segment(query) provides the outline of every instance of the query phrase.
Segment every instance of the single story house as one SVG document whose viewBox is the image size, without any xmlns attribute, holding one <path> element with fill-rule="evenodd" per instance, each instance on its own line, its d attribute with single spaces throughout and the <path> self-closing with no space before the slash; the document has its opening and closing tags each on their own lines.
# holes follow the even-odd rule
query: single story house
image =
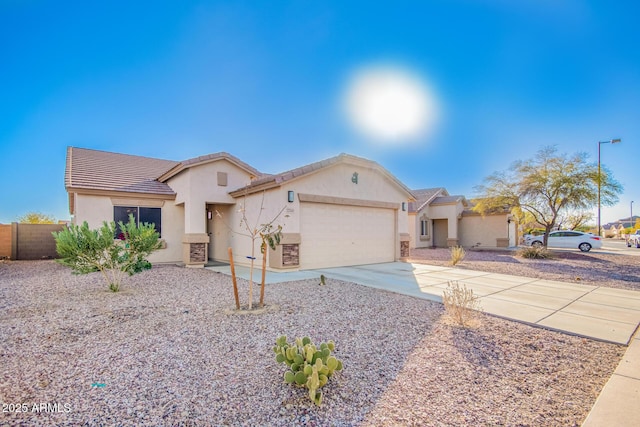
<svg viewBox="0 0 640 427">
<path fill-rule="evenodd" d="M 350 155 L 344 154 L 275 175 L 263 174 L 230 154 L 218 153 L 178 162 L 72 147 L 68 147 L 65 180 L 73 222 L 79 225 L 86 220 L 91 228 L 99 227 L 103 221 L 126 221 L 130 213 L 140 222 L 154 223 L 161 235 L 164 247 L 150 256 L 150 262 L 183 262 L 186 266 L 201 267 L 210 260 L 229 261 L 228 248 L 232 247 L 235 262 L 247 264 L 252 242 L 240 221 L 244 214 L 250 224 L 268 223 L 282 211 L 274 224 L 282 226 L 282 240 L 276 251 L 269 251 L 269 267 L 273 269 L 305 269 L 389 262 L 408 256 L 409 244 L 408 203 L 415 199 L 406 186 L 376 162 Z M 255 253 L 260 255 L 258 238 Z"/>
<path fill-rule="evenodd" d="M 517 230 L 516 223 L 509 211 L 505 210 L 496 211 L 483 216 L 473 210 L 473 203 L 461 195 L 450 195 L 444 187 L 413 190 L 415 201 L 409 203 L 409 221 L 412 226 L 409 231 L 411 244 L 411 248 L 442 247 L 461 246 L 465 247 L 498 248 L 512 247 L 517 245 Z"/>
<path fill-rule="evenodd" d="M 503 247 L 515 245 L 515 224 L 507 226 L 508 215 L 504 213 L 483 217 L 470 211 L 472 204 L 462 196 L 450 196 L 444 188 L 412 191 L 377 162 L 347 154 L 343 154 L 278 174 L 265 174 L 228 153 L 216 153 L 182 161 L 173 161 L 73 147 L 67 149 L 65 183 L 74 224 L 87 221 L 91 228 L 97 228 L 105 221 L 127 221 L 130 213 L 140 222 L 154 223 L 161 236 L 163 247 L 150 256 L 150 262 L 180 262 L 191 267 L 202 267 L 210 260 L 229 262 L 228 248 L 232 248 L 235 262 L 246 265 L 252 252 L 252 240 L 242 222 L 243 217 L 254 227 L 274 220 L 274 226 L 282 226 L 282 240 L 275 250 L 268 251 L 269 269 L 312 269 L 396 261 L 409 256 L 410 247 L 461 246 Z M 254 241 L 254 253 L 260 258 L 259 238 Z"/>
</svg>

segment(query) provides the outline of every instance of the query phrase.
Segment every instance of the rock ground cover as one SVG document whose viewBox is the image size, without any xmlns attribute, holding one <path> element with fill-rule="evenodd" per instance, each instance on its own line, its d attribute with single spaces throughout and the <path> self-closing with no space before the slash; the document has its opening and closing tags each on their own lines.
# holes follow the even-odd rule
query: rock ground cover
<svg viewBox="0 0 640 427">
<path fill-rule="evenodd" d="M 555 258 L 545 260 L 520 258 L 513 251 L 467 250 L 465 259 L 455 267 L 459 268 L 497 273 L 516 275 L 549 280 L 555 280 L 573 283 L 633 290 L 640 291 L 640 258 L 636 256 L 594 252 L 584 253 L 576 251 L 552 251 Z M 413 262 L 444 266 L 450 266 L 451 250 L 444 248 L 432 249 L 428 248 L 412 249 L 408 262 Z"/>
<path fill-rule="evenodd" d="M 313 280 L 268 285 L 265 299 L 279 308 L 259 315 L 227 314 L 234 304 L 230 278 L 210 271 L 161 266 L 127 279 L 119 294 L 109 292 L 98 274 L 75 276 L 53 261 L 0 262 L 0 402 L 4 405 L 0 425 L 307 425 L 311 426 L 460 425 L 580 425 L 624 353 L 624 347 L 580 338 L 483 315 L 479 328 L 466 330 L 449 325 L 443 318 L 442 304 L 328 279 L 326 287 Z M 283 367 L 275 362 L 272 346 L 281 333 L 291 338 L 308 335 L 317 342 L 333 339 L 336 343 L 335 355 L 344 362 L 344 370 L 333 375 L 324 389 L 324 404 L 318 409 L 302 390 L 282 383 Z M 247 295 L 247 281 L 239 280 L 241 299 Z M 27 408 L 27 412 L 16 413 L 16 405 Z"/>
</svg>

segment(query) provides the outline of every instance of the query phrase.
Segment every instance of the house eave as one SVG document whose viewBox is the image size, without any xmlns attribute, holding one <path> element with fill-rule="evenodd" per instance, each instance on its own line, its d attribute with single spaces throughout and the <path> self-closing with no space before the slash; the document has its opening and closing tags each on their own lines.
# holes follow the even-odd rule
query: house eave
<svg viewBox="0 0 640 427">
<path fill-rule="evenodd" d="M 241 188 L 228 193 L 231 197 L 236 198 L 242 197 L 248 195 L 281 187 L 281 184 L 274 179 L 265 183 L 254 186 L 250 186 Z"/>
<path fill-rule="evenodd" d="M 130 191 L 121 191 L 109 189 L 94 189 L 79 187 L 65 187 L 70 196 L 74 193 L 76 194 L 101 196 L 110 197 L 126 197 L 147 198 L 152 199 L 173 200 L 177 197 L 175 193 L 169 194 L 150 193 Z"/>
</svg>

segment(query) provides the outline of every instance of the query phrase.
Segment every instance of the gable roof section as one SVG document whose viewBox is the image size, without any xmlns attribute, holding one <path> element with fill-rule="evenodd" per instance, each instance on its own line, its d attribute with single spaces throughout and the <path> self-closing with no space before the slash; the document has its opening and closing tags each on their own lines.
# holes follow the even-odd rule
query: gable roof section
<svg viewBox="0 0 640 427">
<path fill-rule="evenodd" d="M 410 202 L 408 208 L 408 213 L 414 213 L 420 211 L 434 199 L 439 196 L 447 196 L 449 195 L 446 189 L 442 187 L 435 187 L 437 188 L 432 188 L 413 190 L 412 191 L 416 198 L 416 202 Z"/>
<path fill-rule="evenodd" d="M 448 196 L 449 195 L 445 196 L 440 196 L 436 197 L 431 201 L 431 205 L 456 204 L 454 203 L 462 202 L 463 206 L 468 206 L 469 204 L 464 196 L 460 195 Z"/>
<path fill-rule="evenodd" d="M 159 182 L 156 178 L 178 164 L 178 162 L 139 156 L 72 147 L 67 147 L 67 154 L 65 176 L 65 186 L 69 192 L 76 190 L 112 191 L 174 196 L 174 192 L 167 184 Z"/>
<path fill-rule="evenodd" d="M 161 175 L 157 176 L 158 181 L 165 182 L 172 177 L 177 175 L 183 171 L 189 168 L 206 164 L 221 160 L 226 160 L 244 170 L 255 178 L 263 175 L 259 171 L 231 154 L 224 152 L 219 152 L 182 161 L 178 163 L 173 167 Z"/>
<path fill-rule="evenodd" d="M 367 159 L 343 153 L 342 153 L 337 156 L 313 163 L 274 175 L 263 175 L 259 178 L 253 181 L 250 185 L 229 193 L 232 197 L 238 197 L 249 194 L 278 187 L 285 183 L 313 173 L 325 168 L 342 163 L 359 165 L 377 170 L 408 194 L 411 199 L 415 198 L 410 189 L 378 163 Z"/>
</svg>

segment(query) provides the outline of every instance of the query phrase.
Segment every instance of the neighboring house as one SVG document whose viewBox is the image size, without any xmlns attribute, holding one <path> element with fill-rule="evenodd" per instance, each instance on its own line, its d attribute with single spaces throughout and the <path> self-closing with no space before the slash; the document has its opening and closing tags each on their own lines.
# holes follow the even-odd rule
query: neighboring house
<svg viewBox="0 0 640 427">
<path fill-rule="evenodd" d="M 451 196 L 444 187 L 421 189 L 411 191 L 417 199 L 409 204 L 409 222 L 414 225 L 410 228 L 411 248 L 438 247 L 449 247 L 454 246 L 492 248 L 516 246 L 517 238 L 517 227 L 510 214 L 507 210 L 492 213 L 483 216 L 472 210 L 473 204 L 463 196 L 459 195 Z"/>
<path fill-rule="evenodd" d="M 625 229 L 635 227 L 636 222 L 640 217 L 634 215 L 633 217 L 622 218 L 617 221 L 612 222 L 602 225 L 602 237 L 609 238 L 622 238 L 625 234 Z"/>
<path fill-rule="evenodd" d="M 617 223 L 610 223 L 602 225 L 602 237 L 609 238 L 619 238 L 620 236 L 621 231 L 623 228 L 621 224 L 616 222 Z"/>
<path fill-rule="evenodd" d="M 179 162 L 78 148 L 68 147 L 65 180 L 73 222 L 77 224 L 87 221 L 91 228 L 99 227 L 103 221 L 126 221 L 129 214 L 133 214 L 137 221 L 154 223 L 161 235 L 164 247 L 150 256 L 151 262 L 183 262 L 186 266 L 201 267 L 210 260 L 229 261 L 228 248 L 233 248 L 234 261 L 246 264 L 251 253 L 251 241 L 240 224 L 243 211 L 251 223 L 266 223 L 283 210 L 276 223 L 282 225 L 282 240 L 276 251 L 270 251 L 269 266 L 275 269 L 308 269 L 395 261 L 409 255 L 409 223 L 407 207 L 415 198 L 407 187 L 376 162 L 345 154 L 275 175 L 265 175 L 230 154 L 218 153 Z M 257 240 L 255 253 L 260 254 Z"/>
<path fill-rule="evenodd" d="M 640 216 L 633 215 L 635 216 L 631 217 L 628 217 L 620 219 L 617 221 L 622 227 L 622 229 L 630 228 L 634 228 L 637 222 L 640 218 Z"/>
</svg>

